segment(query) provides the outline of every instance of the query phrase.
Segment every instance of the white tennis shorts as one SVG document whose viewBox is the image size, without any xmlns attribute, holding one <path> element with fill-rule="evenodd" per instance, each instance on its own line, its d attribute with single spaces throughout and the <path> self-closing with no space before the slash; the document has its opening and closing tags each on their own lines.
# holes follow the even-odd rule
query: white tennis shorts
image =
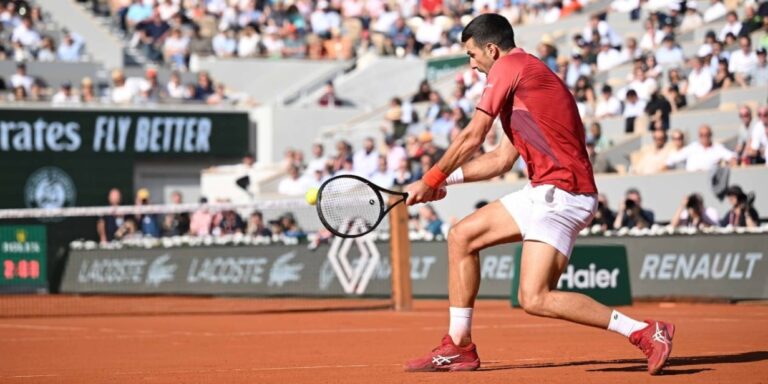
<svg viewBox="0 0 768 384">
<path fill-rule="evenodd" d="M 508 194 L 499 200 L 515 220 L 521 232 L 523 240 L 535 240 L 551 245 L 567 257 L 571 254 L 578 233 L 590 224 L 597 207 L 597 201 L 596 194 L 573 194 L 551 185 L 541 185 L 534 187 L 528 184 L 521 190 Z"/>
</svg>

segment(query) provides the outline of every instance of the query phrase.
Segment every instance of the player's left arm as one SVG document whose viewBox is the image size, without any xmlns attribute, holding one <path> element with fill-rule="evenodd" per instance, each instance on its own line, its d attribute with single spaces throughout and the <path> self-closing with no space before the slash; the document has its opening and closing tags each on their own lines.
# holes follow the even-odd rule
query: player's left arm
<svg viewBox="0 0 768 384">
<path fill-rule="evenodd" d="M 481 110 L 477 110 L 472 119 L 465 129 L 461 132 L 451 144 L 445 153 L 435 166 L 438 170 L 446 175 L 449 175 L 463 164 L 466 163 L 481 146 L 487 134 L 492 126 L 494 118 Z M 408 205 L 441 199 L 446 194 L 443 188 L 434 188 L 429 185 L 429 181 L 422 179 L 408 186 L 407 191 L 409 195 L 407 201 Z"/>
<path fill-rule="evenodd" d="M 506 137 L 502 137 L 501 142 L 495 149 L 469 161 L 461 166 L 461 180 L 456 180 L 456 182 L 469 182 L 485 180 L 501 175 L 511 170 L 519 156 L 519 153 L 512 143 Z"/>
</svg>

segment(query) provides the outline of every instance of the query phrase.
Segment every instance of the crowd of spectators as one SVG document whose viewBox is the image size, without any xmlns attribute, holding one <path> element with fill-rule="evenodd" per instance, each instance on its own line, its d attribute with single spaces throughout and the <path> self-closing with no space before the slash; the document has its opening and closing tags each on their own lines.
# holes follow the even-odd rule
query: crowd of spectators
<svg viewBox="0 0 768 384">
<path fill-rule="evenodd" d="M 76 62 L 83 58 L 85 42 L 81 36 L 66 29 L 55 29 L 53 24 L 44 14 L 39 6 L 34 6 L 25 0 L 5 0 L 0 2 L 0 60 L 29 61 L 49 62 L 53 61 Z"/>
<path fill-rule="evenodd" d="M 114 70 L 111 74 L 109 83 L 102 82 L 94 76 L 86 76 L 77 83 L 67 81 L 54 87 L 49 84 L 45 73 L 31 74 L 28 70 L 30 62 L 79 62 L 87 59 L 85 52 L 86 43 L 80 35 L 67 29 L 57 29 L 54 22 L 37 6 L 25 0 L 1 0 L 0 5 L 0 60 L 16 62 L 16 72 L 6 78 L 0 77 L 0 92 L 5 92 L 4 99 L 11 102 L 50 102 L 56 105 L 65 105 L 101 103 L 143 105 L 161 102 L 204 103 L 214 105 L 235 103 L 246 99 L 241 95 L 232 93 L 222 84 L 216 84 L 206 72 L 198 72 L 196 82 L 183 82 L 181 73 L 175 71 L 163 85 L 158 80 L 158 69 L 148 65 L 144 77 L 128 77 L 120 70 Z M 164 57 L 171 61 L 182 62 L 179 48 L 181 37 L 173 29 L 166 40 L 169 49 L 163 51 Z M 178 66 L 181 70 L 187 67 Z"/>
<path fill-rule="evenodd" d="M 486 12 L 497 12 L 505 16 L 515 25 L 531 23 L 552 23 L 582 8 L 585 1 L 575 0 L 553 1 L 515 0 L 478 0 L 473 2 L 432 0 L 298 0 L 276 1 L 250 0 L 111 0 L 110 12 L 119 27 L 134 46 L 143 50 L 149 59 L 165 62 L 180 68 L 186 67 L 190 56 L 249 57 L 328 59 L 351 59 L 367 52 L 390 56 L 434 56 L 460 52 L 459 38 L 462 27 L 471 16 Z"/>
<path fill-rule="evenodd" d="M 712 206 L 707 206 L 701 194 L 697 193 L 692 193 L 685 196 L 676 210 L 668 224 L 674 228 L 694 228 L 698 230 L 721 227 L 729 227 L 756 228 L 760 226 L 759 215 L 753 205 L 755 197 L 753 193 L 745 193 L 739 185 L 732 185 L 723 191 L 723 195 L 727 200 L 730 207 L 725 213 L 718 213 Z M 656 221 L 654 212 L 644 206 L 640 193 L 635 187 L 626 191 L 624 202 L 620 202 L 617 211 L 611 209 L 606 196 L 602 193 L 598 197 L 598 207 L 591 226 L 601 231 L 618 230 L 637 230 L 650 229 L 656 225 L 663 224 Z"/>
<path fill-rule="evenodd" d="M 702 124 L 697 131 L 698 139 L 687 144 L 684 132 L 678 129 L 674 129 L 670 131 L 660 130 L 651 130 L 652 143 L 631 154 L 631 163 L 629 171 L 635 174 L 652 174 L 674 169 L 683 169 L 689 171 L 712 171 L 719 167 L 729 167 L 765 164 L 768 156 L 768 105 L 760 106 L 755 113 L 748 105 L 743 105 L 738 108 L 738 116 L 741 123 L 738 132 L 735 148 L 729 149 L 724 145 L 713 140 L 713 129 L 707 124 Z"/>
<path fill-rule="evenodd" d="M 171 73 L 167 81 L 163 83 L 159 80 L 158 71 L 156 67 L 147 67 L 142 76 L 127 76 L 123 70 L 116 69 L 111 72 L 109 84 L 102 84 L 90 76 L 83 77 L 79 84 L 65 82 L 55 89 L 48 86 L 44 78 L 28 74 L 27 62 L 17 62 L 14 74 L 9 77 L 6 85 L 9 89 L 6 99 L 11 102 L 49 102 L 55 105 L 104 104 L 123 105 L 154 105 L 160 103 L 189 103 L 215 105 L 223 105 L 247 102 L 248 98 L 236 93 L 232 93 L 221 83 L 215 83 L 205 70 L 198 73 L 194 82 L 183 82 L 181 73 L 175 71 Z M 0 89 L 4 83 L 0 78 Z"/>
<path fill-rule="evenodd" d="M 110 215 L 100 217 L 97 222 L 97 231 L 99 242 L 103 244 L 116 241 L 140 238 L 154 238 L 180 236 L 189 236 L 196 237 L 232 235 L 240 234 L 260 237 L 305 239 L 307 233 L 300 227 L 294 214 L 289 212 L 283 214 L 273 220 L 265 221 L 263 213 L 257 210 L 251 212 L 245 219 L 235 209 L 212 210 L 206 205 L 207 199 L 201 197 L 199 210 L 189 213 Z M 140 207 L 150 204 L 150 192 L 145 188 L 140 188 L 136 193 L 135 207 Z M 114 208 L 122 204 L 122 192 L 114 187 L 108 194 L 108 204 Z M 181 192 L 173 191 L 170 198 L 170 205 L 182 205 L 183 199 Z"/>
</svg>

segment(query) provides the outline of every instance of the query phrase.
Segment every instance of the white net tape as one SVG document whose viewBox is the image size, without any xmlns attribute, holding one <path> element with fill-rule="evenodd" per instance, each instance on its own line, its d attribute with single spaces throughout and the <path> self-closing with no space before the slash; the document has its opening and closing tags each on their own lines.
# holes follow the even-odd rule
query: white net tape
<svg viewBox="0 0 768 384">
<path fill-rule="evenodd" d="M 309 206 L 301 199 L 287 199 L 285 200 L 257 201 L 249 203 L 221 203 L 199 204 L 194 203 L 170 205 L 114 206 L 80 207 L 54 208 L 50 209 L 40 208 L 16 209 L 0 209 L 0 219 L 50 218 L 57 217 L 86 217 L 116 215 L 157 214 L 164 214 L 190 212 L 205 208 L 211 211 L 234 210 L 286 210 L 314 208 Z"/>
</svg>

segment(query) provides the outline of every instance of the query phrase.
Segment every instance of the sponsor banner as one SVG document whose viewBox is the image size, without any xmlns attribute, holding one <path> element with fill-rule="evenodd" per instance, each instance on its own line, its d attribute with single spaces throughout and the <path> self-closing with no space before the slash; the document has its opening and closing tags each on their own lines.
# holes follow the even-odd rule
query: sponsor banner
<svg viewBox="0 0 768 384">
<path fill-rule="evenodd" d="M 60 153 L 112 155 L 139 154 L 147 156 L 160 155 L 186 155 L 204 154 L 222 156 L 239 156 L 245 152 L 248 141 L 248 118 L 246 113 L 199 113 L 142 111 L 67 110 L 66 114 L 56 109 L 42 110 L 26 110 L 6 111 L 0 119 L 0 153 Z"/>
<path fill-rule="evenodd" d="M 137 162 L 161 162 L 168 165 L 181 164 L 211 164 L 235 162 L 248 150 L 249 136 L 249 121 L 247 112 L 210 111 L 203 113 L 153 109 L 149 110 L 71 109 L 50 108 L 46 109 L 5 109 L 0 118 L 0 208 L 58 208 L 106 205 L 108 192 L 112 187 L 122 191 L 123 203 L 134 201 L 134 167 Z M 96 217 L 34 220 L 15 220 L 5 224 L 45 224 L 47 228 L 49 269 L 60 270 L 62 266 L 55 265 L 71 240 L 80 238 L 96 240 Z M 58 286 L 58 276 L 51 276 L 52 287 Z"/>
<path fill-rule="evenodd" d="M 351 240 L 309 251 L 305 245 L 287 246 L 278 245 L 243 247 L 226 246 L 220 247 L 117 250 L 113 251 L 71 251 L 63 278 L 62 291 L 73 293 L 133 293 L 243 295 L 360 296 L 389 296 L 391 287 L 391 270 L 389 244 Z M 635 297 L 705 297 L 735 299 L 768 299 L 768 250 L 763 235 L 735 235 L 730 236 L 690 236 L 627 238 L 582 238 L 572 256 L 572 263 L 560 279 L 559 288 L 578 290 L 592 295 L 608 305 L 629 304 L 628 291 Z M 412 246 L 411 269 L 413 292 L 416 297 L 447 297 L 448 260 L 445 242 L 414 242 Z M 519 244 L 492 247 L 481 254 L 480 266 L 482 281 L 478 297 L 491 298 L 508 298 L 517 275 L 515 264 Z"/>
<path fill-rule="evenodd" d="M 630 288 L 630 277 L 627 259 L 627 253 L 625 247 L 620 245 L 576 245 L 570 258 L 569 263 L 558 282 L 557 289 L 565 291 L 578 292 L 591 297 L 597 301 L 606 305 L 632 305 L 632 294 Z M 515 265 L 515 274 L 512 283 L 510 300 L 513 306 L 520 306 L 518 298 L 520 262 L 521 247 L 519 248 Z"/>
<path fill-rule="evenodd" d="M 339 244 L 321 247 L 311 252 L 304 246 L 284 246 L 177 248 L 150 250 L 143 249 L 107 251 L 71 251 L 62 282 L 62 293 L 94 293 L 252 295 L 351 296 L 389 296 L 391 292 L 391 267 L 388 244 L 346 239 Z M 447 295 L 447 259 L 445 242 L 414 243 L 411 260 L 411 273 L 414 295 L 421 297 L 443 297 Z M 513 268 L 513 258 L 511 254 L 498 253 L 481 256 L 481 269 L 483 284 L 480 293 L 482 297 L 504 297 L 508 295 Z"/>
<path fill-rule="evenodd" d="M 0 267 L 2 271 L 0 278 L 0 293 L 47 292 L 47 266 L 46 260 L 47 242 L 45 226 L 35 225 L 33 226 L 0 226 Z"/>
<path fill-rule="evenodd" d="M 628 248 L 633 296 L 650 298 L 677 297 L 717 298 L 736 299 L 768 299 L 768 246 L 765 235 L 756 234 L 728 235 L 698 235 L 643 238 L 625 238 L 620 241 Z M 593 244 L 598 239 L 587 239 Z M 602 238 L 602 243 L 611 240 Z"/>
</svg>

